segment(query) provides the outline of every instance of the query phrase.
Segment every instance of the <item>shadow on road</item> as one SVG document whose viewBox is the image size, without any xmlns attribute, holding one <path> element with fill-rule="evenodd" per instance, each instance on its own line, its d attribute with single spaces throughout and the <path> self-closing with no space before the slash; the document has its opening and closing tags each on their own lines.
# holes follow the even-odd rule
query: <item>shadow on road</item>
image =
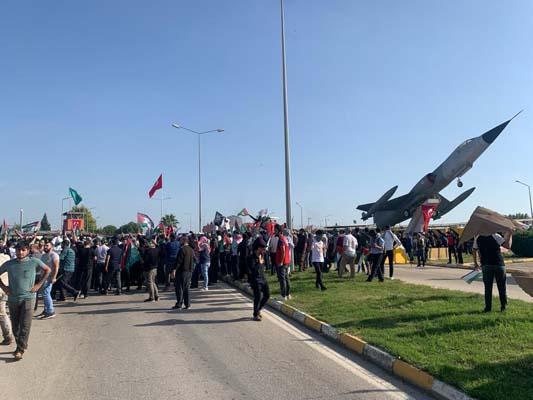
<svg viewBox="0 0 533 400">
<path fill-rule="evenodd" d="M 187 325 L 200 325 L 213 324 L 234 323 L 248 321 L 252 321 L 251 317 L 240 317 L 242 318 L 228 319 L 222 319 L 200 320 L 187 320 L 171 319 L 159 321 L 143 324 L 138 324 L 132 326 L 136 327 L 157 327 L 164 326 Z"/>
</svg>

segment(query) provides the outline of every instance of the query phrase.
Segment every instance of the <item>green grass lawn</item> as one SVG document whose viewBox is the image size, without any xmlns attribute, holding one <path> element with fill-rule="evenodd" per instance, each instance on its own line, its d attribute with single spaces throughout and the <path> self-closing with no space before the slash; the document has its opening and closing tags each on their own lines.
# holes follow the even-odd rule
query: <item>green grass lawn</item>
<svg viewBox="0 0 533 400">
<path fill-rule="evenodd" d="M 322 292 L 315 288 L 315 272 L 307 272 L 291 274 L 292 298 L 288 303 L 336 327 L 341 331 L 356 335 L 398 357 L 427 371 L 439 379 L 453 385 L 478 399 L 533 399 L 533 305 L 517 300 L 510 300 L 506 313 L 497 311 L 487 314 L 481 312 L 484 306 L 483 298 L 479 295 L 386 280 L 383 284 L 376 280 L 370 283 L 363 282 L 366 276 L 360 274 L 355 281 L 348 278 L 339 279 L 334 272 L 324 274 L 327 291 Z M 273 296 L 279 295 L 279 286 L 275 276 L 270 276 L 270 285 Z M 497 296 L 492 306 L 494 310 L 500 310 Z"/>
</svg>

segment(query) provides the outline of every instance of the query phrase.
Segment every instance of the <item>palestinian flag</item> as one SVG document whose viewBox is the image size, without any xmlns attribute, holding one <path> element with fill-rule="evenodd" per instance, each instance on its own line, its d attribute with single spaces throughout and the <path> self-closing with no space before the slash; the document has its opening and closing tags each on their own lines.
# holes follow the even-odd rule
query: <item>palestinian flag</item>
<svg viewBox="0 0 533 400">
<path fill-rule="evenodd" d="M 34 232 L 38 231 L 38 230 L 40 226 L 40 221 L 36 221 L 25 225 L 21 228 L 23 233 L 27 233 Z"/>
<path fill-rule="evenodd" d="M 154 222 L 151 219 L 148 215 L 141 213 L 137 213 L 137 223 L 142 227 L 152 230 L 155 226 Z"/>
<path fill-rule="evenodd" d="M 156 192 L 158 190 L 162 189 L 163 185 L 162 176 L 162 174 L 161 174 L 156 181 L 148 193 L 150 198 L 152 198 Z"/>
<path fill-rule="evenodd" d="M 77 191 L 72 188 L 69 188 L 69 192 L 76 206 L 83 200 L 82 198 Z"/>
<path fill-rule="evenodd" d="M 249 215 L 249 211 L 246 209 L 248 208 L 244 208 L 236 215 L 241 216 L 247 216 Z"/>
</svg>

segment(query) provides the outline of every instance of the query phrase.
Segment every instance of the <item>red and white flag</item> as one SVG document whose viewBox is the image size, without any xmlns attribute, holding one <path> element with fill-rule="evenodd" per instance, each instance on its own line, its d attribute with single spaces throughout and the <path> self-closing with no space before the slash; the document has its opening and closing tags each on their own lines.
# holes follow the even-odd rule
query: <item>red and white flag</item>
<svg viewBox="0 0 533 400">
<path fill-rule="evenodd" d="M 438 202 L 434 204 L 425 204 L 421 206 L 424 222 L 424 229 L 423 227 L 424 232 L 426 232 L 428 228 L 431 218 L 433 217 L 438 206 Z"/>
<path fill-rule="evenodd" d="M 152 198 L 156 192 L 158 190 L 162 189 L 163 185 L 162 174 L 161 174 L 156 181 L 153 186 L 148 193 L 150 198 Z"/>
</svg>

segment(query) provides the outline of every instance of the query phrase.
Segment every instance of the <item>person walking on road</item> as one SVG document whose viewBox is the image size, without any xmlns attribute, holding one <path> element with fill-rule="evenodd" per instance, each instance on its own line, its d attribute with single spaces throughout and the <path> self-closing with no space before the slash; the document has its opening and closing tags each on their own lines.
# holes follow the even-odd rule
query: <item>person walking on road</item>
<svg viewBox="0 0 533 400">
<path fill-rule="evenodd" d="M 261 310 L 268 301 L 270 297 L 270 289 L 265 274 L 266 267 L 265 256 L 267 245 L 262 237 L 258 237 L 253 244 L 253 252 L 250 256 L 249 270 L 250 274 L 249 278 L 254 296 L 253 320 L 258 321 L 262 320 Z"/>
<path fill-rule="evenodd" d="M 80 278 L 80 298 L 87 298 L 90 285 L 95 264 L 97 260 L 96 250 L 92 246 L 92 241 L 89 239 L 85 239 L 83 246 L 78 253 L 79 264 Z"/>
<path fill-rule="evenodd" d="M 121 277 L 121 269 L 122 249 L 118 245 L 117 239 L 113 239 L 111 247 L 108 251 L 106 256 L 105 269 L 107 279 L 105 287 L 108 288 L 113 281 L 116 283 L 116 288 L 115 295 L 121 295 L 122 288 Z"/>
<path fill-rule="evenodd" d="M 51 242 L 47 242 L 44 246 L 44 254 L 41 256 L 41 260 L 52 270 L 47 280 L 42 284 L 41 291 L 43 297 L 44 311 L 38 317 L 44 320 L 54 318 L 56 314 L 55 313 L 51 291 L 53 285 L 56 282 L 59 269 L 59 255 L 53 250 L 53 246 Z"/>
<path fill-rule="evenodd" d="M 490 312 L 492 309 L 492 293 L 494 280 L 496 280 L 497 287 L 499 295 L 501 308 L 501 312 L 505 312 L 507 304 L 506 283 L 506 273 L 504 261 L 501 251 L 502 244 L 507 248 L 511 248 L 512 236 L 506 245 L 506 240 L 502 236 L 496 233 L 496 234 L 485 236 L 479 235 L 474 241 L 473 250 L 474 248 L 474 263 L 476 268 L 479 269 L 479 264 L 477 258 L 477 253 L 479 253 L 480 262 L 483 275 L 483 279 L 485 291 L 485 307 L 483 312 Z"/>
<path fill-rule="evenodd" d="M 0 345 L 11 345 L 14 339 L 12 331 L 11 322 L 6 310 L 7 302 L 7 295 L 0 286 L 0 327 L 3 336 L 3 340 Z M 10 260 L 10 256 L 7 254 L 0 254 L 0 266 L 7 261 Z M 0 279 L 4 282 L 6 286 L 9 286 L 8 276 L 7 272 L 0 275 Z"/>
<path fill-rule="evenodd" d="M 399 239 L 396 234 L 392 232 L 390 226 L 385 226 L 385 231 L 382 236 L 384 241 L 384 256 L 381 262 L 381 268 L 384 276 L 384 264 L 387 258 L 388 259 L 389 265 L 389 277 L 392 281 L 395 278 L 393 277 L 394 271 L 394 249 L 403 245 Z"/>
<path fill-rule="evenodd" d="M 208 291 L 209 278 L 210 258 L 210 245 L 209 241 L 206 236 L 202 235 L 198 242 L 198 257 L 199 261 L 200 271 L 203 277 L 203 284 L 204 286 L 202 290 Z M 237 258 L 237 266 L 239 261 Z"/>
<path fill-rule="evenodd" d="M 181 240 L 181 247 L 176 260 L 175 277 L 176 303 L 171 309 L 180 309 L 184 306 L 186 310 L 190 308 L 190 302 L 189 291 L 191 284 L 191 279 L 195 264 L 194 252 L 189 244 L 189 240 L 185 235 Z"/>
<path fill-rule="evenodd" d="M 80 294 L 72 285 L 73 278 L 75 273 L 75 267 L 76 255 L 73 249 L 71 248 L 69 239 L 66 239 L 61 243 L 62 249 L 60 256 L 59 278 L 58 279 L 57 284 L 60 295 L 59 301 L 65 301 L 65 290 L 73 296 L 75 302 Z"/>
<path fill-rule="evenodd" d="M 18 242 L 16 248 L 16 259 L 5 262 L 0 268 L 0 277 L 4 272 L 8 272 L 9 286 L 5 285 L 0 278 L 0 287 L 8 296 L 8 304 L 13 332 L 17 346 L 14 354 L 15 360 L 20 360 L 27 349 L 32 321 L 34 304 L 37 292 L 48 277 L 50 273 L 51 269 L 38 258 L 28 257 L 29 253 L 29 245 L 25 242 Z"/>
<path fill-rule="evenodd" d="M 151 302 L 159 300 L 159 296 L 158 287 L 156 281 L 157 275 L 157 271 L 159 263 L 160 249 L 156 244 L 156 240 L 151 240 L 149 244 L 149 248 L 143 252 L 144 257 L 143 261 L 145 278 L 149 296 L 144 302 Z"/>
<path fill-rule="evenodd" d="M 105 294 L 107 291 L 107 287 L 103 286 L 107 281 L 105 270 L 105 264 L 107 253 L 109 247 L 99 239 L 98 239 L 96 243 L 97 244 L 96 251 L 96 258 L 97 256 L 96 264 L 96 277 L 95 290 L 99 291 L 101 294 Z"/>
</svg>

